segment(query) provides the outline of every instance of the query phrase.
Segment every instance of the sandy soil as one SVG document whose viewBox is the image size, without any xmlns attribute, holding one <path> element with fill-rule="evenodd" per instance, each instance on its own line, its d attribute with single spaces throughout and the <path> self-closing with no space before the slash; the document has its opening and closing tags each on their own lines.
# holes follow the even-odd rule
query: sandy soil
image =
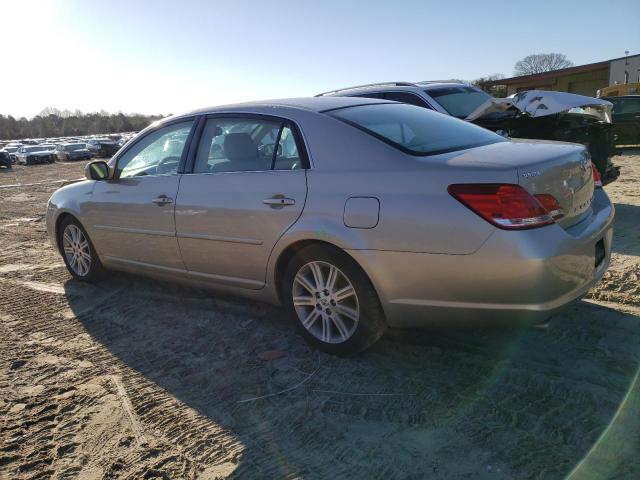
<svg viewBox="0 0 640 480">
<path fill-rule="evenodd" d="M 640 156 L 637 151 L 615 158 L 623 170 L 620 179 L 606 188 L 618 208 L 612 270 L 586 300 L 578 303 L 543 329 L 476 331 L 391 331 L 371 351 L 348 361 L 317 353 L 305 345 L 279 309 L 129 276 L 115 276 L 97 287 L 74 283 L 46 238 L 43 216 L 47 199 L 60 180 L 81 177 L 83 164 L 62 164 L 22 167 L 0 173 L 0 479 L 206 478 L 559 479 L 640 478 L 640 290 Z"/>
</svg>

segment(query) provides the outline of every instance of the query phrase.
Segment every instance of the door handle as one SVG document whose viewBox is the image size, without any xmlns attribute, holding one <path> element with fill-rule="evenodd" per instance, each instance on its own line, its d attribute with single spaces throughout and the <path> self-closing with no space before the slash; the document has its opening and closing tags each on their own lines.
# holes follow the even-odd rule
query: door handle
<svg viewBox="0 0 640 480">
<path fill-rule="evenodd" d="M 168 204 L 173 203 L 173 199 L 165 195 L 160 195 L 151 202 L 157 205 L 162 206 Z"/>
<path fill-rule="evenodd" d="M 272 197 L 264 199 L 263 203 L 274 207 L 281 206 L 286 206 L 295 205 L 295 199 L 285 197 L 284 195 L 279 194 Z"/>
</svg>

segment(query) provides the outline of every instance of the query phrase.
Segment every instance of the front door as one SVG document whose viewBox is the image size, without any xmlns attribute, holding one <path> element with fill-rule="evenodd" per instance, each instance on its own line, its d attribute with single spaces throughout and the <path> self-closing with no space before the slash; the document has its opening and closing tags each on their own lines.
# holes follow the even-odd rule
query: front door
<svg viewBox="0 0 640 480">
<path fill-rule="evenodd" d="M 629 144 L 637 144 L 640 140 L 640 97 L 629 96 L 631 97 L 620 97 L 612 100 L 613 106 L 613 118 L 614 130 L 618 137 L 616 143 L 620 145 Z"/>
<path fill-rule="evenodd" d="M 90 201 L 86 205 L 85 223 L 96 247 L 106 263 L 117 263 L 150 269 L 184 271 L 175 233 L 174 209 L 180 177 L 177 172 L 193 123 L 193 119 L 166 126 L 148 133 L 129 148 L 117 159 L 116 172 L 113 180 L 96 182 Z"/>
<path fill-rule="evenodd" d="M 279 237 L 300 217 L 306 197 L 306 160 L 300 138 L 292 125 L 285 121 L 270 117 L 219 117 L 208 119 L 201 137 L 192 174 L 183 174 L 176 203 L 176 231 L 183 260 L 190 276 L 206 281 L 259 290 L 264 285 L 268 258 Z"/>
</svg>

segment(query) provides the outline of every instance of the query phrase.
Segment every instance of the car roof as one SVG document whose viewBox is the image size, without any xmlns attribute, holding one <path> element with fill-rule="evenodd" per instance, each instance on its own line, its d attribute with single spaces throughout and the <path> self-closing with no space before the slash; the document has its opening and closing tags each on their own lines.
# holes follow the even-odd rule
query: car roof
<svg viewBox="0 0 640 480">
<path fill-rule="evenodd" d="M 444 87 L 470 87 L 471 85 L 462 82 L 444 81 L 427 81 L 423 82 L 418 83 L 427 93 L 430 89 L 434 89 Z"/>
<path fill-rule="evenodd" d="M 393 102 L 377 99 L 346 97 L 336 97 L 329 96 L 325 97 L 309 97 L 269 100 L 258 101 L 225 105 L 194 110 L 178 116 L 185 116 L 230 111 L 241 113 L 247 112 L 248 113 L 257 108 L 273 108 L 281 107 L 313 111 L 318 113 L 330 110 L 360 105 L 386 103 L 393 103 Z"/>
<path fill-rule="evenodd" d="M 414 83 L 410 82 L 384 82 L 343 88 L 333 90 L 319 94 L 318 97 L 329 97 L 345 95 L 356 95 L 360 93 L 372 92 L 405 91 L 414 92 L 418 90 L 428 93 L 431 90 L 444 87 L 466 87 L 477 88 L 467 83 L 455 80 L 437 80 L 433 81 L 422 81 Z"/>
</svg>

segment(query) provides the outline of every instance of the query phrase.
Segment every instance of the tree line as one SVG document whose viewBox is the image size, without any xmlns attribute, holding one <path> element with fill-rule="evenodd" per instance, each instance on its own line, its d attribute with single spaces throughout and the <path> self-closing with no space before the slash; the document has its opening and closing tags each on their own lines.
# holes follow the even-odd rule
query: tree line
<svg viewBox="0 0 640 480">
<path fill-rule="evenodd" d="M 94 113 L 70 112 L 66 111 L 62 112 L 54 109 L 46 109 L 32 119 L 21 118 L 17 119 L 11 116 L 0 115 L 0 139 L 10 140 L 32 138 L 79 136 L 122 132 L 139 131 L 163 116 L 157 115 L 127 114 L 119 113 L 113 115 L 103 111 Z"/>
</svg>

